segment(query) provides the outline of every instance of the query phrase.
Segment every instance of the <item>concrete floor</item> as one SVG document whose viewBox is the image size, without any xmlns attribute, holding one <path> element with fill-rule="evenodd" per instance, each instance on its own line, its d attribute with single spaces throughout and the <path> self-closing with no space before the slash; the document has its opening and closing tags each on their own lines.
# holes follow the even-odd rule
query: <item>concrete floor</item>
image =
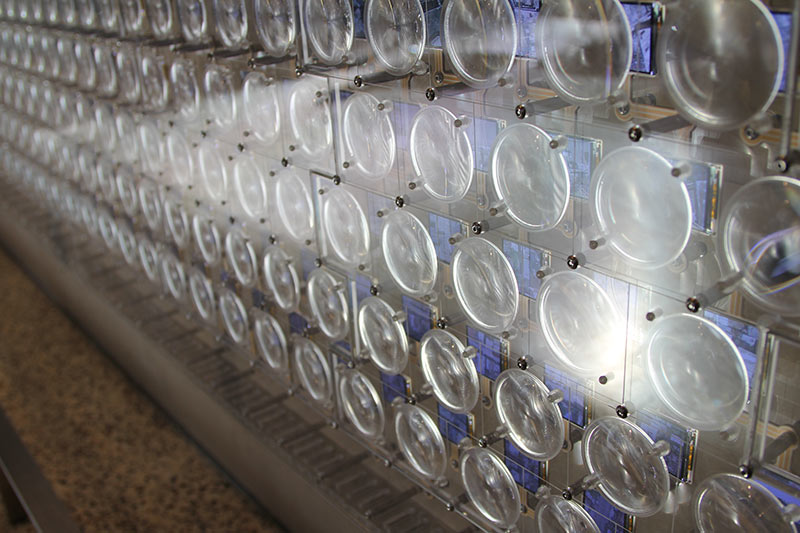
<svg viewBox="0 0 800 533">
<path fill-rule="evenodd" d="M 100 531 L 212 531 L 216 532 L 283 531 L 281 527 L 244 493 L 230 483 L 223 474 L 142 391 L 137 388 L 59 308 L 55 307 L 0 247 L 0 404 L 57 494 L 70 509 L 76 522 L 85 532 Z M 32 532 L 30 524 L 12 527 L 6 522 L 4 510 L 0 510 L 0 531 Z"/>
</svg>

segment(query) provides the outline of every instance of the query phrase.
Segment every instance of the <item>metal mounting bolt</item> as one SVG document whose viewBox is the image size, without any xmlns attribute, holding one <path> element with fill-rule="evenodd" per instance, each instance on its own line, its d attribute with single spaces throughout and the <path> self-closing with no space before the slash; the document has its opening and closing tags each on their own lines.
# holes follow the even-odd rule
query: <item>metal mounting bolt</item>
<svg viewBox="0 0 800 533">
<path fill-rule="evenodd" d="M 617 416 L 623 419 L 627 418 L 629 414 L 628 408 L 626 406 L 622 405 L 618 405 L 616 408 L 616 412 Z"/>
<path fill-rule="evenodd" d="M 323 263 L 321 259 L 319 258 L 315 258 L 314 260 L 314 264 L 317 268 L 321 267 Z"/>
<path fill-rule="evenodd" d="M 697 313 L 701 307 L 700 301 L 695 297 L 691 297 L 686 300 L 686 309 L 693 313 Z"/>
<path fill-rule="evenodd" d="M 373 296 L 378 296 L 380 292 L 379 286 L 375 285 L 371 285 L 370 288 L 370 294 Z"/>
<path fill-rule="evenodd" d="M 528 363 L 525 357 L 520 357 L 517 361 L 517 365 L 519 369 L 524 370 L 528 369 Z"/>
<path fill-rule="evenodd" d="M 289 164 L 289 162 L 287 158 L 282 158 L 281 163 L 281 164 L 283 167 L 287 167 Z"/>
<path fill-rule="evenodd" d="M 484 231 L 480 222 L 474 222 L 471 227 L 472 232 L 476 235 L 479 235 Z"/>
<path fill-rule="evenodd" d="M 355 87 L 360 88 L 364 85 L 364 81 L 362 76 L 358 75 L 354 78 L 354 82 Z"/>
<path fill-rule="evenodd" d="M 638 125 L 634 125 L 629 129 L 628 134 L 628 138 L 633 142 L 638 142 L 642 139 L 643 133 L 642 127 Z"/>
<path fill-rule="evenodd" d="M 425 96 L 428 101 L 434 101 L 436 97 L 436 93 L 434 88 L 428 88 L 425 93 Z"/>
<path fill-rule="evenodd" d="M 341 177 L 337 175 L 334 175 L 332 178 L 332 183 L 337 186 L 341 184 Z"/>
<path fill-rule="evenodd" d="M 580 263 L 578 257 L 574 255 L 572 255 L 567 258 L 567 266 L 571 269 L 575 270 L 576 269 L 580 266 Z"/>
<path fill-rule="evenodd" d="M 403 197 L 401 196 L 397 196 L 395 199 L 395 205 L 399 208 L 400 208 L 404 207 L 405 203 L 405 201 Z"/>
<path fill-rule="evenodd" d="M 516 117 L 520 119 L 524 119 L 527 115 L 527 111 L 526 107 L 522 104 L 518 104 L 515 109 L 515 113 Z"/>
</svg>

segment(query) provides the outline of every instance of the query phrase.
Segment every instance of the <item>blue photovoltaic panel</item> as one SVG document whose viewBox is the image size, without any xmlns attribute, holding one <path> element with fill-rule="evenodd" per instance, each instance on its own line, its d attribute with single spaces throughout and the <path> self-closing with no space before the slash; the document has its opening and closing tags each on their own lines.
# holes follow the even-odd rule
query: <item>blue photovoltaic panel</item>
<svg viewBox="0 0 800 533">
<path fill-rule="evenodd" d="M 421 0 L 425 17 L 426 28 L 428 40 L 428 46 L 442 48 L 441 31 L 441 20 L 442 0 Z"/>
<path fill-rule="evenodd" d="M 395 200 L 369 192 L 367 193 L 368 215 L 368 222 L 370 230 L 372 234 L 379 237 L 381 234 L 384 218 L 377 215 L 378 211 L 389 209 L 393 210 L 395 206 L 394 201 Z"/>
<path fill-rule="evenodd" d="M 371 296 L 370 290 L 372 285 L 370 280 L 366 277 L 357 273 L 355 277 L 356 292 L 356 296 L 358 304 L 365 298 Z"/>
<path fill-rule="evenodd" d="M 568 168 L 570 180 L 571 197 L 589 199 L 590 190 L 591 176 L 596 164 L 600 157 L 600 142 L 595 140 L 569 136 L 565 136 L 567 140 L 567 146 L 562 153 Z"/>
<path fill-rule="evenodd" d="M 778 27 L 784 51 L 784 66 L 783 77 L 779 89 L 781 91 L 785 91 L 789 57 L 790 53 L 791 33 L 792 28 L 791 17 L 791 13 L 777 13 L 773 12 L 772 14 Z"/>
<path fill-rule="evenodd" d="M 795 505 L 800 506 L 800 484 L 786 476 L 771 470 L 765 469 L 760 472 L 760 480 L 764 486 L 785 505 Z"/>
<path fill-rule="evenodd" d="M 669 473 L 682 481 L 689 481 L 689 473 L 692 468 L 691 462 L 697 434 L 695 430 L 685 428 L 662 418 L 649 414 L 639 413 L 636 421 L 639 427 L 643 430 L 656 442 L 660 440 L 668 442 L 670 446 L 670 453 L 664 457 Z"/>
<path fill-rule="evenodd" d="M 474 118 L 472 127 L 468 128 L 469 136 L 470 140 L 475 152 L 475 159 L 474 166 L 477 171 L 488 172 L 492 147 L 495 139 L 500 130 L 500 125 L 498 121 L 490 119 Z"/>
<path fill-rule="evenodd" d="M 301 266 L 303 278 L 307 279 L 310 272 L 317 268 L 315 264 L 316 254 L 312 251 L 303 247 L 301 250 Z"/>
<path fill-rule="evenodd" d="M 541 468 L 541 463 L 525 455 L 508 440 L 504 440 L 504 461 L 515 481 L 525 489 L 532 493 L 536 492 L 540 486 Z"/>
<path fill-rule="evenodd" d="M 712 311 L 706 310 L 704 314 L 705 318 L 714 323 L 728 335 L 737 347 L 744 361 L 751 384 L 754 378 L 756 367 L 758 362 L 757 349 L 759 337 L 759 331 L 756 326 Z"/>
<path fill-rule="evenodd" d="M 622 533 L 630 531 L 629 527 L 632 521 L 631 518 L 608 501 L 600 492 L 593 490 L 587 490 L 584 495 L 584 507 L 588 513 L 595 521 L 599 529 L 603 533 Z"/>
<path fill-rule="evenodd" d="M 388 375 L 381 372 L 380 375 L 384 400 L 388 404 L 392 402 L 397 397 L 405 398 L 407 389 L 407 381 L 405 377 L 401 375 Z"/>
<path fill-rule="evenodd" d="M 402 300 L 403 309 L 407 316 L 405 323 L 406 333 L 410 338 L 419 342 L 424 334 L 433 327 L 432 311 L 430 306 L 421 302 L 415 300 L 407 296 L 403 295 Z"/>
<path fill-rule="evenodd" d="M 655 22 L 652 4 L 623 3 L 623 8 L 628 18 L 631 27 L 633 40 L 631 71 L 649 74 L 655 74 L 655 60 L 653 56 L 655 41 Z"/>
<path fill-rule="evenodd" d="M 454 249 L 454 245 L 450 244 L 449 240 L 455 233 L 460 233 L 462 229 L 461 225 L 458 221 L 429 212 L 429 230 L 438 258 L 442 261 L 449 263 Z"/>
<path fill-rule="evenodd" d="M 541 7 L 541 0 L 520 0 L 515 10 L 515 14 L 518 24 L 519 29 L 517 55 L 521 57 L 533 58 L 537 58 L 535 43 L 535 29 Z"/>
<path fill-rule="evenodd" d="M 466 329 L 467 335 L 467 344 L 476 348 L 477 354 L 475 361 L 477 372 L 495 381 L 498 376 L 503 370 L 503 351 L 502 342 L 497 338 L 468 325 Z"/>
<path fill-rule="evenodd" d="M 305 318 L 297 313 L 293 312 L 289 314 L 289 320 L 290 332 L 300 334 L 306 329 L 308 324 Z"/>
<path fill-rule="evenodd" d="M 470 431 L 470 424 L 467 414 L 457 414 L 452 412 L 438 404 L 438 417 L 439 429 L 443 436 L 453 443 L 458 444 L 461 440 L 469 435 Z"/>
<path fill-rule="evenodd" d="M 714 166 L 697 162 L 690 162 L 691 170 L 690 176 L 684 180 L 690 199 L 692 210 L 692 224 L 694 229 L 710 233 L 714 214 L 714 208 L 716 204 L 716 196 L 718 189 L 719 170 Z M 676 163 L 676 160 L 668 159 L 672 163 Z"/>
<path fill-rule="evenodd" d="M 502 243 L 503 251 L 510 263 L 517 279 L 520 293 L 530 298 L 535 299 L 538 295 L 538 291 L 541 285 L 541 280 L 535 275 L 541 268 L 541 252 L 529 247 L 516 242 L 504 239 Z"/>
<path fill-rule="evenodd" d="M 544 377 L 543 381 L 551 391 L 557 389 L 562 391 L 564 398 L 559 404 L 562 415 L 565 419 L 580 427 L 585 427 L 587 422 L 588 406 L 584 395 L 581 391 L 581 387 L 578 381 L 563 372 L 548 365 L 545 365 Z"/>
<path fill-rule="evenodd" d="M 365 39 L 366 37 L 364 21 L 365 7 L 365 0 L 352 0 L 353 16 L 354 38 L 360 38 Z"/>
<path fill-rule="evenodd" d="M 339 363 L 345 363 L 350 360 L 351 350 L 350 344 L 344 341 L 339 341 L 334 343 L 331 347 L 331 352 L 336 356 Z"/>
<path fill-rule="evenodd" d="M 261 308 L 265 308 L 268 302 L 268 300 L 264 294 L 257 289 L 252 289 L 252 302 L 254 307 Z"/>
</svg>

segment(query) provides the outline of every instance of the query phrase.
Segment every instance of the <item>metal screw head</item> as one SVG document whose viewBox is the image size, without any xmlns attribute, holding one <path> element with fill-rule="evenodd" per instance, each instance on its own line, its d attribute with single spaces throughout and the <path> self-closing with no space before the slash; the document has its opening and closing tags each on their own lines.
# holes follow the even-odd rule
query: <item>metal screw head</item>
<svg viewBox="0 0 800 533">
<path fill-rule="evenodd" d="M 266 221 L 266 219 L 264 218 L 260 218 L 259 221 L 260 224 L 264 224 Z"/>
<path fill-rule="evenodd" d="M 572 255 L 567 258 L 567 265 L 569 268 L 574 270 L 578 268 L 580 264 L 578 258 L 574 255 Z"/>
<path fill-rule="evenodd" d="M 228 160 L 231 161 L 233 161 L 234 158 L 232 156 L 228 156 Z"/>
<path fill-rule="evenodd" d="M 306 239 L 304 242 L 304 243 L 306 246 L 310 246 L 312 242 L 310 239 Z"/>
<path fill-rule="evenodd" d="M 288 148 L 290 152 L 291 152 L 295 151 L 296 147 L 293 145 L 289 145 Z"/>
<path fill-rule="evenodd" d="M 370 288 L 370 294 L 373 296 L 377 296 L 380 292 L 379 287 L 376 285 L 371 285 Z"/>
<path fill-rule="evenodd" d="M 348 169 L 350 167 L 350 163 L 346 161 L 345 160 L 342 164 L 342 166 L 344 169 Z"/>
<path fill-rule="evenodd" d="M 275 236 L 274 234 L 269 236 L 269 241 L 271 244 L 275 244 L 277 241 L 278 240 L 276 234 Z"/>
<path fill-rule="evenodd" d="M 432 88 L 428 88 L 425 93 L 425 96 L 427 100 L 432 102 L 436 98 L 436 94 L 435 89 Z"/>
<path fill-rule="evenodd" d="M 546 275 L 545 271 L 541 270 L 536 271 L 536 275 L 537 279 L 543 279 L 547 276 Z"/>
<path fill-rule="evenodd" d="M 436 327 L 439 329 L 446 329 L 447 325 L 447 319 L 444 317 L 440 317 L 436 322 Z"/>
<path fill-rule="evenodd" d="M 481 234 L 483 230 L 482 226 L 480 222 L 474 222 L 471 227 L 472 232 L 476 235 L 480 235 Z"/>
<path fill-rule="evenodd" d="M 436 84 L 440 84 L 443 82 L 444 78 L 444 76 L 442 72 L 436 72 L 434 75 L 434 81 Z"/>
<path fill-rule="evenodd" d="M 693 313 L 697 313 L 700 309 L 701 305 L 699 301 L 696 297 L 691 297 L 686 300 L 686 309 Z"/>
<path fill-rule="evenodd" d="M 247 64 L 248 68 L 252 69 L 255 68 L 256 62 L 255 64 L 255 59 L 252 57 L 248 59 Z"/>
<path fill-rule="evenodd" d="M 354 79 L 354 83 L 355 87 L 360 88 L 363 86 L 364 82 L 363 77 L 359 75 L 356 75 Z"/>
<path fill-rule="evenodd" d="M 383 462 L 383 466 L 387 468 L 391 467 L 392 465 L 392 464 L 391 460 L 387 459 L 384 459 Z"/>
<path fill-rule="evenodd" d="M 522 104 L 518 104 L 515 109 L 515 113 L 516 117 L 520 119 L 524 119 L 527 115 L 527 111 L 526 107 Z"/>
<path fill-rule="evenodd" d="M 245 147 L 243 143 L 238 143 L 237 147 L 240 152 L 243 152 L 245 149 Z"/>
<path fill-rule="evenodd" d="M 744 134 L 747 139 L 752 141 L 756 140 L 759 136 L 759 134 L 754 128 L 750 126 L 746 126 L 744 129 Z"/>
<path fill-rule="evenodd" d="M 643 131 L 641 127 L 636 124 L 629 129 L 628 134 L 628 138 L 633 142 L 639 142 L 643 135 Z"/>
<path fill-rule="evenodd" d="M 520 357 L 517 361 L 517 365 L 519 369 L 524 370 L 526 370 L 528 366 L 528 363 L 525 357 Z"/>
<path fill-rule="evenodd" d="M 242 132 L 244 137 L 249 137 L 250 133 L 250 132 L 246 130 Z"/>
<path fill-rule="evenodd" d="M 207 136 L 207 132 L 203 130 L 199 133 L 201 133 L 201 137 L 205 138 Z"/>
<path fill-rule="evenodd" d="M 445 507 L 446 511 L 451 512 L 455 510 L 455 507 L 453 503 L 449 502 L 445 504 Z"/>
<path fill-rule="evenodd" d="M 232 216 L 229 217 L 230 224 L 235 224 L 235 218 Z"/>
<path fill-rule="evenodd" d="M 747 479 L 751 478 L 753 474 L 753 470 L 751 465 L 747 464 L 743 464 L 739 466 L 739 472 L 743 477 Z"/>
<path fill-rule="evenodd" d="M 590 240 L 588 244 L 590 249 L 594 250 L 598 248 L 599 244 L 597 240 Z"/>
<path fill-rule="evenodd" d="M 775 162 L 776 167 L 779 172 L 783 173 L 787 172 L 787 171 L 789 167 L 788 161 L 783 157 L 779 157 Z"/>
<path fill-rule="evenodd" d="M 489 407 L 491 404 L 491 398 L 488 396 L 484 395 L 481 399 L 481 402 L 484 407 Z"/>
<path fill-rule="evenodd" d="M 599 376 L 598 381 L 601 385 L 606 385 L 608 382 L 608 377 L 604 375 L 600 375 L 602 376 Z"/>
<path fill-rule="evenodd" d="M 404 207 L 405 203 L 405 201 L 403 197 L 401 196 L 397 196 L 395 199 L 395 205 L 399 208 L 400 208 Z"/>
<path fill-rule="evenodd" d="M 415 190 L 417 186 L 418 185 L 414 182 L 409 182 L 408 185 L 409 190 Z"/>
<path fill-rule="evenodd" d="M 288 167 L 289 163 L 288 159 L 286 158 L 282 158 L 281 163 L 282 166 L 284 167 Z"/>
<path fill-rule="evenodd" d="M 568 489 L 564 489 L 562 492 L 562 497 L 566 500 L 572 500 L 573 497 L 571 491 Z"/>
<path fill-rule="evenodd" d="M 488 446 L 488 442 L 485 436 L 483 436 L 479 438 L 478 442 L 478 446 L 481 448 L 485 448 Z"/>
<path fill-rule="evenodd" d="M 337 175 L 334 175 L 332 178 L 332 183 L 337 186 L 341 184 L 341 177 Z"/>
<path fill-rule="evenodd" d="M 627 418 L 629 413 L 628 408 L 623 405 L 618 405 L 616 408 L 616 412 L 617 416 L 623 419 Z"/>
<path fill-rule="evenodd" d="M 303 72 L 302 68 L 298 67 L 295 70 L 295 76 L 299 78 L 300 77 L 302 76 Z"/>
<path fill-rule="evenodd" d="M 318 268 L 322 266 L 322 260 L 319 258 L 315 258 L 314 261 L 314 266 Z"/>
<path fill-rule="evenodd" d="M 651 322 L 655 320 L 656 316 L 654 312 L 650 311 L 646 313 L 645 317 L 647 321 Z"/>
</svg>

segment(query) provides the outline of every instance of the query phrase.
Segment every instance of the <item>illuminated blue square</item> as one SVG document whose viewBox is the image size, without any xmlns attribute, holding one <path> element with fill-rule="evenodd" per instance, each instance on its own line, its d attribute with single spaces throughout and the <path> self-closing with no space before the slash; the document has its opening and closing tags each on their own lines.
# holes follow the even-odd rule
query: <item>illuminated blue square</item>
<svg viewBox="0 0 800 533">
<path fill-rule="evenodd" d="M 704 314 L 705 318 L 716 324 L 721 329 L 729 336 L 738 349 L 744 361 L 751 384 L 753 382 L 758 361 L 757 349 L 760 332 L 756 326 L 712 311 L 707 310 Z"/>
<path fill-rule="evenodd" d="M 301 266 L 303 277 L 304 279 L 308 279 L 308 274 L 316 268 L 315 261 L 316 257 L 315 253 L 308 249 L 304 248 L 301 251 Z"/>
<path fill-rule="evenodd" d="M 419 342 L 424 334 L 431 329 L 433 324 L 432 315 L 432 309 L 428 305 L 404 295 L 402 298 L 402 303 L 403 309 L 407 316 L 405 323 L 406 333 L 410 338 Z"/>
<path fill-rule="evenodd" d="M 306 319 L 297 313 L 293 312 L 289 314 L 289 320 L 290 332 L 300 334 L 307 328 L 308 324 Z"/>
<path fill-rule="evenodd" d="M 655 63 L 652 56 L 654 40 L 654 23 L 653 8 L 652 4 L 627 3 L 623 3 L 623 8 L 629 20 L 632 33 L 632 37 L 633 51 L 632 56 L 631 71 L 649 74 L 655 74 Z"/>
<path fill-rule="evenodd" d="M 475 361 L 477 372 L 495 381 L 503 369 L 503 362 L 502 343 L 499 339 L 470 326 L 467 326 L 467 344 L 476 348 L 477 354 Z"/>
<path fill-rule="evenodd" d="M 428 45 L 432 47 L 441 48 L 442 44 L 440 35 L 441 31 L 441 20 L 442 0 L 422 0 L 422 4 L 425 17 L 426 28 L 428 37 Z"/>
<path fill-rule="evenodd" d="M 364 18 L 365 10 L 365 0 L 353 0 L 352 4 L 353 12 L 353 16 L 354 38 L 366 38 Z"/>
<path fill-rule="evenodd" d="M 355 286 L 357 302 L 360 304 L 363 299 L 372 295 L 370 291 L 372 284 L 368 277 L 358 274 L 356 274 L 355 279 Z"/>
<path fill-rule="evenodd" d="M 564 397 L 562 401 L 558 404 L 564 418 L 567 420 L 580 427 L 585 427 L 587 419 L 587 403 L 578 381 L 564 373 L 548 365 L 545 365 L 544 382 L 550 390 L 561 390 Z"/>
<path fill-rule="evenodd" d="M 450 239 L 454 234 L 461 233 L 462 227 L 458 221 L 432 213 L 429 213 L 429 230 L 436 252 L 438 258 L 442 261 L 449 263 L 454 249 L 454 245 L 450 243 Z"/>
<path fill-rule="evenodd" d="M 531 493 L 535 493 L 538 489 L 540 485 L 541 467 L 541 463 L 525 455 L 508 440 L 504 440 L 504 449 L 505 463 L 516 482 Z"/>
<path fill-rule="evenodd" d="M 462 440 L 469 435 L 469 422 L 468 415 L 464 414 L 457 414 L 452 412 L 438 404 L 438 421 L 439 429 L 443 436 L 451 442 L 457 444 Z"/>
<path fill-rule="evenodd" d="M 383 397 L 386 403 L 389 404 L 397 397 L 405 399 L 407 388 L 407 381 L 405 377 L 401 375 L 390 375 L 380 372 L 380 378 L 382 386 Z"/>
<path fill-rule="evenodd" d="M 694 431 L 680 426 L 665 419 L 650 414 L 640 413 L 637 417 L 637 425 L 656 442 L 660 440 L 666 441 L 670 446 L 670 452 L 664 458 L 669 473 L 681 480 L 688 480 L 688 473 L 690 465 L 691 455 L 696 436 Z"/>
<path fill-rule="evenodd" d="M 630 519 L 625 513 L 617 508 L 606 499 L 600 492 L 593 490 L 587 490 L 584 495 L 584 506 L 589 515 L 594 519 L 599 529 L 603 533 L 622 533 L 629 531 L 628 526 Z"/>
<path fill-rule="evenodd" d="M 520 293 L 530 298 L 535 299 L 538 295 L 538 291 L 541 285 L 541 281 L 536 274 L 541 268 L 541 252 L 516 242 L 504 239 L 502 243 L 503 251 L 509 261 L 517 279 Z"/>
</svg>

